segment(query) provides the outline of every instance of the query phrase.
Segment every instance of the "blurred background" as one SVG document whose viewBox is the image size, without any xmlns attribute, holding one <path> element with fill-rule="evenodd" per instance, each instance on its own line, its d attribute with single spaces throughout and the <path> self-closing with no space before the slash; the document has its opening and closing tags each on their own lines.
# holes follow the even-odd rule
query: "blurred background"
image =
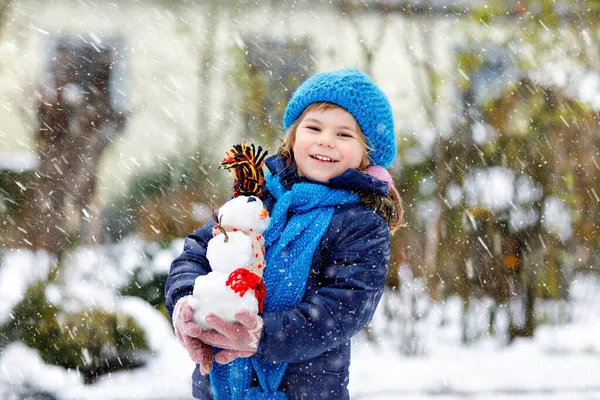
<svg viewBox="0 0 600 400">
<path fill-rule="evenodd" d="M 312 73 L 354 66 L 371 75 L 392 102 L 399 155 L 390 171 L 403 199 L 405 225 L 392 236 L 393 251 L 385 296 L 372 323 L 356 337 L 351 380 L 352 398 L 471 398 L 494 399 L 600 398 L 600 379 L 590 372 L 600 367 L 600 178 L 600 1 L 521 0 L 501 1 L 387 0 L 276 1 L 216 0 L 0 0 L 0 367 L 0 398 L 190 398 L 191 363 L 176 343 L 164 306 L 163 290 L 170 263 L 182 250 L 182 238 L 209 220 L 212 205 L 218 206 L 230 194 L 231 176 L 217 169 L 226 149 L 246 139 L 274 153 L 281 139 L 283 111 L 294 89 Z M 384 355 L 390 358 L 385 370 L 373 368 Z"/>
</svg>

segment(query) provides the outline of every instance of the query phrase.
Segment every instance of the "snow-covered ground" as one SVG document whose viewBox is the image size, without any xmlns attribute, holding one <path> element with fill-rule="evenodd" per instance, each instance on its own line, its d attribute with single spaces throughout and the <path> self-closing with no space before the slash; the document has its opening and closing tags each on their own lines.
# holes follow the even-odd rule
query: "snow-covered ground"
<svg viewBox="0 0 600 400">
<path fill-rule="evenodd" d="M 405 357 L 399 348 L 401 344 L 393 330 L 378 329 L 386 334 L 377 343 L 369 342 L 362 333 L 354 339 L 350 386 L 351 398 L 381 400 L 397 399 L 446 400 L 472 399 L 493 400 L 539 400 L 600 399 L 600 277 L 579 275 L 571 288 L 570 323 L 539 326 L 534 339 L 520 339 L 509 345 L 494 337 L 480 339 L 467 347 L 460 344 L 459 331 L 460 302 L 455 298 L 432 308 L 419 327 L 421 356 Z M 154 308 L 139 298 L 120 297 L 106 304 L 133 316 L 146 331 L 154 356 L 146 366 L 133 371 L 107 374 L 92 385 L 84 385 L 78 372 L 44 364 L 37 353 L 20 343 L 13 343 L 0 350 L 0 399 L 190 399 L 192 363 L 173 335 L 169 322 Z M 40 266 L 46 260 L 42 255 L 21 252 L 5 254 L 0 269 L 0 321 L 5 321 L 11 307 L 21 296 L 25 283 L 39 276 Z M 101 251 L 85 249 L 86 256 L 73 255 L 73 265 L 88 273 L 79 260 L 89 260 L 103 264 L 102 268 L 94 267 L 93 271 L 105 271 L 106 275 L 85 282 L 98 287 L 88 286 L 88 297 L 93 290 L 108 290 L 119 278 L 115 271 L 131 269 L 137 258 L 146 259 L 146 254 L 130 251 L 140 243 L 132 242 L 122 249 L 111 249 L 112 257 L 94 257 L 88 252 Z M 176 244 L 169 249 L 158 250 L 148 264 L 149 268 L 163 268 L 180 244 Z M 373 326 L 382 328 L 386 323 L 382 313 L 378 313 Z M 62 293 L 63 297 L 74 299 L 78 294 Z M 439 325 L 443 314 L 446 324 Z M 27 397 L 36 392 L 39 397 Z M 38 273 L 32 272 L 35 265 Z"/>
</svg>

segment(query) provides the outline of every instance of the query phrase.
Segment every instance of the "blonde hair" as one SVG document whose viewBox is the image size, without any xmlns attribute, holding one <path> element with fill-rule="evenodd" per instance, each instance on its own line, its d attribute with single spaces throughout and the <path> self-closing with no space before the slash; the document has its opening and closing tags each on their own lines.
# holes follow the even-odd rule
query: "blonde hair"
<svg viewBox="0 0 600 400">
<path fill-rule="evenodd" d="M 402 226 L 403 220 L 403 210 L 401 198 L 395 186 L 393 184 L 389 186 L 388 194 L 385 196 L 378 195 L 374 193 L 366 194 L 361 195 L 361 204 L 374 209 L 386 222 L 392 234 L 395 230 Z"/>
<path fill-rule="evenodd" d="M 392 233 L 402 225 L 403 208 L 400 196 L 393 184 L 389 186 L 389 190 L 387 196 L 382 196 L 374 193 L 368 194 L 360 194 L 362 204 L 374 209 L 387 223 Z M 312 111 L 318 111 L 322 112 L 338 108 L 344 109 L 332 103 L 322 102 L 310 104 L 287 130 L 278 149 L 277 154 L 284 157 L 290 161 L 294 159 L 293 151 L 296 135 L 296 131 L 306 114 Z M 358 170 L 363 171 L 368 167 L 370 163 L 369 152 L 372 151 L 357 122 L 357 132 L 364 150 L 364 155 Z"/>
</svg>

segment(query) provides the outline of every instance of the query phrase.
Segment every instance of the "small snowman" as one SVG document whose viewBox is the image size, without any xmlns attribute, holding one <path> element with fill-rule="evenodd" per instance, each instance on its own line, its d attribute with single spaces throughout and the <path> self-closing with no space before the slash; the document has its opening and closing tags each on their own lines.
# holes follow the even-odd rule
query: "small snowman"
<svg viewBox="0 0 600 400">
<path fill-rule="evenodd" d="M 196 278 L 191 305 L 194 309 L 194 321 L 205 329 L 213 329 L 206 324 L 205 320 L 207 313 L 213 313 L 228 321 L 235 322 L 235 313 L 246 309 L 256 313 L 262 311 L 266 289 L 262 278 L 265 265 L 264 258 L 265 254 L 263 234 L 270 222 L 269 215 L 260 198 L 264 181 L 262 166 L 266 152 L 261 155 L 261 147 L 257 153 L 253 145 L 243 144 L 235 146 L 227 152 L 227 156 L 222 163 L 222 169 L 235 169 L 234 198 L 225 203 L 219 210 L 213 232 L 213 238 L 208 242 L 206 256 L 210 264 L 212 271 Z"/>
</svg>

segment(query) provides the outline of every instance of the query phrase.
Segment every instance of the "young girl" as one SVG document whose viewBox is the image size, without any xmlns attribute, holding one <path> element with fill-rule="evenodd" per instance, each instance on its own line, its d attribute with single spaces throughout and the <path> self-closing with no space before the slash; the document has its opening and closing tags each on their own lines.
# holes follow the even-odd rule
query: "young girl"
<svg viewBox="0 0 600 400">
<path fill-rule="evenodd" d="M 172 317 L 176 334 L 197 366 L 193 375 L 193 396 L 203 399 L 349 399 L 348 389 L 351 339 L 372 317 L 384 289 L 390 254 L 390 231 L 400 226 L 402 212 L 399 196 L 386 169 L 396 156 L 393 116 L 387 97 L 368 76 L 355 69 L 345 69 L 313 75 L 295 91 L 286 109 L 284 123 L 287 132 L 278 154 L 267 159 L 265 207 L 270 211 L 271 223 L 265 234 L 266 264 L 264 275 L 267 291 L 263 313 L 239 312 L 236 323 L 227 322 L 212 313 L 205 318 L 212 330 L 204 330 L 192 321 L 193 310 L 188 302 L 196 277 L 211 270 L 205 255 L 207 242 L 211 239 L 211 223 L 186 237 L 183 254 L 173 261 L 166 285 L 167 309 Z"/>
</svg>

